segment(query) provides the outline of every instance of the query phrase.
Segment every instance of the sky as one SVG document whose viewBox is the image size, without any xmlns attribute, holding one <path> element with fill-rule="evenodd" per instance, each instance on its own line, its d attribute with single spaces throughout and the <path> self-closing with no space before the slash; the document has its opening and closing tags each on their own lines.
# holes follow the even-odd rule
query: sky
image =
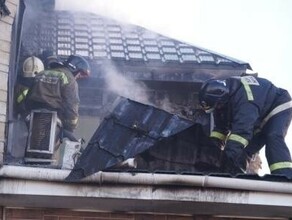
<svg viewBox="0 0 292 220">
<path fill-rule="evenodd" d="M 251 65 L 253 71 L 258 73 L 260 77 L 266 78 L 272 81 L 275 85 L 287 89 L 292 95 L 292 80 L 289 79 L 289 74 L 292 74 L 292 64 L 290 54 L 292 50 L 292 0 L 84 0 L 80 1 L 62 0 L 62 3 L 57 3 L 57 6 L 66 5 L 70 5 L 71 9 L 82 9 L 92 11 L 119 20 L 123 22 L 135 24 L 169 37 L 231 57 L 247 62 Z M 292 154 L 292 125 L 286 137 L 286 141 Z M 262 151 L 263 169 L 260 174 L 269 173 L 264 155 L 264 151 Z"/>
</svg>

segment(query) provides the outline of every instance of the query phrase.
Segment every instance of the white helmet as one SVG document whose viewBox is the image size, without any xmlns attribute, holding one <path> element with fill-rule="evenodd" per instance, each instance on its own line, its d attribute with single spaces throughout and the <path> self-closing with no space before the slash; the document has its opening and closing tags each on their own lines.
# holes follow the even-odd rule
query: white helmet
<svg viewBox="0 0 292 220">
<path fill-rule="evenodd" d="M 26 77 L 33 77 L 38 73 L 44 70 L 44 65 L 42 61 L 38 58 L 34 56 L 31 56 L 26 59 L 23 64 L 23 76 Z"/>
</svg>

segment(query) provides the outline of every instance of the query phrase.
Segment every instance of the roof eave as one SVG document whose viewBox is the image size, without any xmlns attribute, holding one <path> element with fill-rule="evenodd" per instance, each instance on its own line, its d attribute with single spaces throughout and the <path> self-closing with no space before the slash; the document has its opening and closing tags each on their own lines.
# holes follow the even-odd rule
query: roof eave
<svg viewBox="0 0 292 220">
<path fill-rule="evenodd" d="M 292 191 L 291 183 L 259 181 L 257 180 L 246 180 L 233 178 L 206 176 L 182 175 L 157 174 L 153 173 L 136 173 L 136 174 L 120 172 L 119 173 L 109 172 L 100 172 L 85 179 L 80 182 L 72 183 L 64 182 L 65 177 L 69 174 L 70 170 L 63 170 L 13 166 L 3 166 L 0 170 L 0 195 L 0 205 L 7 206 L 41 207 L 101 210 L 105 211 L 144 212 L 194 214 L 241 216 L 255 216 L 259 217 L 278 216 L 292 216 Z"/>
</svg>

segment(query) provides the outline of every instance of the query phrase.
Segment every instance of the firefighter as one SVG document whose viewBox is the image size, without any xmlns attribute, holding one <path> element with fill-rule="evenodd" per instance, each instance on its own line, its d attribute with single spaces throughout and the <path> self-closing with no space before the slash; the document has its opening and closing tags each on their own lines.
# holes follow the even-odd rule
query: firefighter
<svg viewBox="0 0 292 220">
<path fill-rule="evenodd" d="M 44 70 L 44 65 L 42 61 L 38 58 L 34 56 L 33 56 L 26 58 L 23 64 L 22 74 L 23 75 L 19 76 L 15 89 L 16 99 L 15 101 L 16 105 L 16 111 L 17 115 L 19 115 L 23 117 L 26 117 L 28 113 L 26 108 L 25 101 L 27 94 L 35 76 L 40 72 Z"/>
<path fill-rule="evenodd" d="M 240 172 L 245 172 L 248 162 L 253 154 L 257 153 L 265 144 L 266 148 L 266 156 L 271 174 L 279 174 L 292 178 L 292 165 L 290 152 L 285 142 L 285 137 L 292 118 L 292 102 L 288 91 L 277 87 L 268 80 L 251 75 L 247 75 L 240 77 L 233 77 L 223 80 L 210 79 L 204 82 L 199 92 L 199 101 L 202 108 L 208 113 L 213 112 L 215 126 L 210 135 L 216 142 L 219 147 L 224 146 L 224 154 L 227 164 L 234 166 L 233 174 Z"/>
<path fill-rule="evenodd" d="M 32 87 L 28 95 L 27 100 L 27 105 L 29 109 L 44 109 L 53 111 L 57 111 L 58 115 L 62 122 L 64 129 L 72 133 L 77 126 L 79 114 L 78 113 L 79 104 L 78 85 L 76 80 L 80 78 L 88 77 L 90 73 L 90 68 L 89 64 L 83 57 L 76 55 L 70 55 L 66 61 L 62 63 L 56 63 L 53 68 L 45 70 L 36 76 Z"/>
</svg>

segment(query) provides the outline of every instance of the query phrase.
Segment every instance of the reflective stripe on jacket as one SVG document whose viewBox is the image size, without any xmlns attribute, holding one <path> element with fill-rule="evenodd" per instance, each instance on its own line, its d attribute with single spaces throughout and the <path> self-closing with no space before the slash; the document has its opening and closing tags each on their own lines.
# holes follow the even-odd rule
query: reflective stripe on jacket
<svg viewBox="0 0 292 220">
<path fill-rule="evenodd" d="M 249 143 L 256 129 L 263 127 L 266 122 L 274 115 L 282 111 L 292 107 L 291 98 L 288 93 L 285 96 L 284 90 L 276 87 L 269 81 L 265 79 L 252 76 L 245 76 L 243 77 L 233 77 L 226 80 L 227 86 L 229 86 L 230 92 L 230 99 L 227 105 L 223 109 L 214 111 L 214 116 L 215 126 L 214 131 L 225 134 L 229 131 L 229 135 L 227 138 L 227 144 L 239 144 L 244 147 Z"/>
<path fill-rule="evenodd" d="M 289 161 L 285 162 L 281 162 L 275 163 L 270 165 L 269 168 L 271 172 L 281 169 L 285 169 L 292 168 L 292 163 Z"/>
</svg>

